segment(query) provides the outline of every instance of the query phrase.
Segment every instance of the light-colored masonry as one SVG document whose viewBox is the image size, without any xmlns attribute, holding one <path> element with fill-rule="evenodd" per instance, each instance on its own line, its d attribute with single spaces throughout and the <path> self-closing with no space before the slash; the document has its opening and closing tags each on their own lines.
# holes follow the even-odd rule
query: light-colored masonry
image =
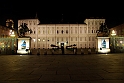
<svg viewBox="0 0 124 83">
<path fill-rule="evenodd" d="M 19 20 L 18 21 L 18 26 L 19 26 L 23 23 L 27 23 L 28 28 L 32 30 L 33 32 L 32 34 L 26 33 L 26 35 L 31 37 L 31 49 L 32 49 L 36 48 L 35 49 L 39 48 L 43 49 L 43 48 L 47 49 L 51 48 L 51 44 L 53 44 L 59 46 L 64 45 L 64 47 L 75 44 L 77 45 L 77 48 L 86 48 L 84 47 L 89 48 L 90 46 L 90 48 L 94 47 L 95 49 L 97 45 L 96 42 L 97 30 L 99 30 L 100 24 L 101 23 L 105 23 L 105 19 L 86 19 L 84 20 L 84 24 L 40 24 L 40 21 L 37 19 L 21 19 Z"/>
</svg>

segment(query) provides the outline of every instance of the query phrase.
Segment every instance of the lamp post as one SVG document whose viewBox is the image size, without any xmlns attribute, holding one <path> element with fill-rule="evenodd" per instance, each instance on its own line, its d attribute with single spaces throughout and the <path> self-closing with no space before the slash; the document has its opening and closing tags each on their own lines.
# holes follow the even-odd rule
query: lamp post
<svg viewBox="0 0 124 83">
<path fill-rule="evenodd" d="M 12 55 L 14 52 L 14 40 L 15 34 L 13 30 L 10 30 L 10 35 L 12 39 Z"/>
<path fill-rule="evenodd" d="M 115 38 L 116 34 L 114 30 L 113 29 L 111 34 L 112 36 L 112 40 L 113 50 L 114 48 L 113 53 L 115 50 Z"/>
</svg>

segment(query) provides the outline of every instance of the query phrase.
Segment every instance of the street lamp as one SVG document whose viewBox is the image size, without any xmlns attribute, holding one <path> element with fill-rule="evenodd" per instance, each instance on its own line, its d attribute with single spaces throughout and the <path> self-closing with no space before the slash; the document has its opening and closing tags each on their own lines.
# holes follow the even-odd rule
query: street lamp
<svg viewBox="0 0 124 83">
<path fill-rule="evenodd" d="M 115 51 L 115 38 L 116 34 L 115 30 L 112 30 L 112 34 L 111 32 L 112 38 L 112 42 L 114 43 L 112 43 L 114 51 Z"/>
<path fill-rule="evenodd" d="M 12 55 L 14 52 L 14 39 L 15 35 L 14 30 L 10 30 L 10 35 L 12 38 Z"/>
<path fill-rule="evenodd" d="M 116 35 L 115 31 L 113 29 L 111 35 L 114 36 Z"/>
</svg>

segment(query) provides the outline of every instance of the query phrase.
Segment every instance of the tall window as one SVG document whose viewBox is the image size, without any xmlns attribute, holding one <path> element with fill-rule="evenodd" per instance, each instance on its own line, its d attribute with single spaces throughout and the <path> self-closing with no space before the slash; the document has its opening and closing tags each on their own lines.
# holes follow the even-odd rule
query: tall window
<svg viewBox="0 0 124 83">
<path fill-rule="evenodd" d="M 95 33 L 93 31 L 92 29 L 92 33 Z"/>
<path fill-rule="evenodd" d="M 59 33 L 58 29 L 57 31 L 57 35 Z"/>
<path fill-rule="evenodd" d="M 38 34 L 40 34 L 41 33 L 39 29 Z"/>
<path fill-rule="evenodd" d="M 66 34 L 68 34 L 68 30 L 66 30 Z"/>
<path fill-rule="evenodd" d="M 75 41 L 77 41 L 77 37 L 76 36 Z"/>
<path fill-rule="evenodd" d="M 82 41 L 82 37 L 80 37 L 80 41 Z"/>
<path fill-rule="evenodd" d="M 57 41 L 59 41 L 59 38 L 57 36 Z"/>
<path fill-rule="evenodd" d="M 85 40 L 86 42 L 86 38 L 85 36 Z"/>
<path fill-rule="evenodd" d="M 43 30 L 43 34 L 45 34 L 45 30 Z"/>
<path fill-rule="evenodd" d="M 80 33 L 82 33 L 82 27 L 80 27 Z"/>
<path fill-rule="evenodd" d="M 71 31 L 71 35 L 73 33 L 72 29 Z"/>
<path fill-rule="evenodd" d="M 91 37 L 89 37 L 89 41 L 91 41 Z"/>
<path fill-rule="evenodd" d="M 63 34 L 64 32 L 62 29 L 61 33 Z"/>
<path fill-rule="evenodd" d="M 73 30 L 71 26 L 71 35 L 73 32 Z"/>
<path fill-rule="evenodd" d="M 54 41 L 54 38 L 52 38 L 52 41 Z"/>
<path fill-rule="evenodd" d="M 77 34 L 77 30 L 75 30 L 76 35 Z"/>
<path fill-rule="evenodd" d="M 96 40 L 95 39 L 95 37 L 92 37 L 92 41 Z"/>
<path fill-rule="evenodd" d="M 63 40 L 63 36 L 61 40 L 62 42 Z"/>
<path fill-rule="evenodd" d="M 48 35 L 49 33 L 49 26 L 48 29 L 47 28 L 48 31 Z"/>
<path fill-rule="evenodd" d="M 90 33 L 91 29 L 92 28 L 88 28 L 88 33 Z"/>
<path fill-rule="evenodd" d="M 66 41 L 68 41 L 68 37 L 66 37 Z"/>
<path fill-rule="evenodd" d="M 54 34 L 54 28 L 52 28 L 52 34 Z"/>
<path fill-rule="evenodd" d="M 73 38 L 71 36 L 71 41 L 73 41 Z"/>
<path fill-rule="evenodd" d="M 87 33 L 87 30 L 85 26 L 84 31 L 84 33 Z"/>
</svg>

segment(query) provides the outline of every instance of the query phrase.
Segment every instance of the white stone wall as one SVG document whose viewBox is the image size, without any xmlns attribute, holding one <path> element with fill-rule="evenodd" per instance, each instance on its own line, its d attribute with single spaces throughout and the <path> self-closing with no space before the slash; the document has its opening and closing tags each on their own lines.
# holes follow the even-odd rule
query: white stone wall
<svg viewBox="0 0 124 83">
<path fill-rule="evenodd" d="M 96 31 L 99 30 L 100 24 L 101 23 L 105 23 L 105 19 L 86 19 L 84 24 L 38 24 L 40 23 L 38 19 L 20 19 L 22 20 L 18 20 L 18 26 L 22 24 L 22 23 L 26 23 L 28 24 L 28 28 L 32 30 L 33 32 L 32 34 L 28 34 L 28 32 L 26 35 L 31 37 L 32 38 L 31 43 L 31 48 L 33 49 L 42 48 L 40 49 L 44 48 L 47 49 L 52 47 L 49 45 L 53 44 L 59 46 L 61 46 L 61 43 L 64 43 L 64 47 L 75 44 L 77 45 L 77 48 L 86 48 L 84 47 L 88 48 L 91 47 L 89 48 L 95 47 L 97 46 L 96 42 L 96 38 L 97 34 Z"/>
</svg>

